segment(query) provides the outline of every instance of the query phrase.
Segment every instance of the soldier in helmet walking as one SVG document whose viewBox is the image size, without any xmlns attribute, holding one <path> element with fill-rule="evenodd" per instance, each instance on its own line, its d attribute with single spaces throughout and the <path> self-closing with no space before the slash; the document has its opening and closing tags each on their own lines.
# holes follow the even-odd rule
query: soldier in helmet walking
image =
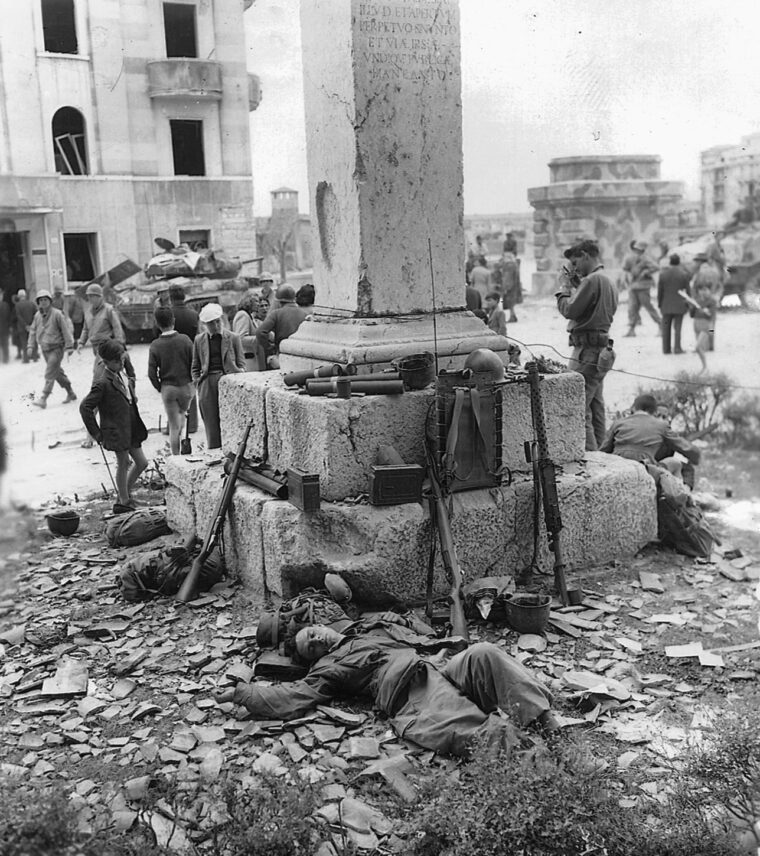
<svg viewBox="0 0 760 856">
<path fill-rule="evenodd" d="M 34 406 L 45 409 L 50 395 L 56 382 L 68 393 L 64 403 L 75 401 L 77 397 L 73 390 L 70 381 L 61 366 L 65 350 L 70 354 L 75 349 L 71 328 L 62 311 L 53 307 L 51 293 L 47 290 L 39 290 L 36 299 L 38 309 L 32 321 L 26 350 L 29 357 L 38 346 L 46 363 L 42 396 L 32 402 Z"/>
</svg>

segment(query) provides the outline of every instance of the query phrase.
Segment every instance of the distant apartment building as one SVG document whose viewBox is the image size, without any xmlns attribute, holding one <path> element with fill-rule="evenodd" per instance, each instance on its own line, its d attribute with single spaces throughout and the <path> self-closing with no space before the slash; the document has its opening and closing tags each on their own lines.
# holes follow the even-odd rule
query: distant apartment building
<svg viewBox="0 0 760 856">
<path fill-rule="evenodd" d="M 143 264 L 155 251 L 154 237 L 193 242 L 224 250 L 229 256 L 255 256 L 255 238 L 248 113 L 258 105 L 260 93 L 256 76 L 247 74 L 243 13 L 254 0 L 23 0 L 3 20 L 0 34 L 0 282 L 6 295 L 24 287 L 30 290 L 83 283 L 127 258 Z"/>
<path fill-rule="evenodd" d="M 701 153 L 701 189 L 702 203 L 706 223 L 713 228 L 721 227 L 731 220 L 737 210 L 748 205 L 757 207 L 760 197 L 760 132 L 743 137 L 739 145 L 725 145 L 712 147 Z"/>
</svg>

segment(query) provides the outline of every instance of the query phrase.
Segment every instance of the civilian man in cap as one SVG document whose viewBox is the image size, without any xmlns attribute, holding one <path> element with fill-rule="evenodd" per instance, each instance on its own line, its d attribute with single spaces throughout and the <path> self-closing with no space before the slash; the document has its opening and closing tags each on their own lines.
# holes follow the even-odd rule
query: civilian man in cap
<svg viewBox="0 0 760 856">
<path fill-rule="evenodd" d="M 246 363 L 240 338 L 236 333 L 222 328 L 222 307 L 215 303 L 208 303 L 202 309 L 198 319 L 204 324 L 205 330 L 197 335 L 194 341 L 191 370 L 192 379 L 196 387 L 198 403 L 206 434 L 208 449 L 221 448 L 221 440 L 218 387 L 220 379 L 224 374 L 246 372 Z"/>
<path fill-rule="evenodd" d="M 647 243 L 640 241 L 634 241 L 629 245 L 633 253 L 626 258 L 623 267 L 624 271 L 629 275 L 629 303 L 628 312 L 629 328 L 625 336 L 630 337 L 635 336 L 635 326 L 640 320 L 640 308 L 644 308 L 659 327 L 661 327 L 661 317 L 651 303 L 650 291 L 654 283 L 654 274 L 659 271 L 659 267 L 655 261 L 646 254 Z"/>
<path fill-rule="evenodd" d="M 608 334 L 617 306 L 617 292 L 612 282 L 603 272 L 597 242 L 589 240 L 582 240 L 564 252 L 564 256 L 572 263 L 572 270 L 560 274 L 559 289 L 555 295 L 559 311 L 568 321 L 567 327 L 573 351 L 568 367 L 583 375 L 585 388 L 586 450 L 596 451 L 605 438 L 605 411 L 603 395 L 603 380 L 614 359 L 614 352 L 608 353 Z"/>
<path fill-rule="evenodd" d="M 27 345 L 30 328 L 37 310 L 35 303 L 27 297 L 27 291 L 21 288 L 14 297 L 14 309 L 16 329 L 16 339 L 19 355 L 24 362 L 29 362 L 29 355 L 27 351 Z M 39 358 L 32 354 L 34 359 Z"/>
<path fill-rule="evenodd" d="M 295 301 L 295 290 L 287 284 L 282 284 L 276 291 L 276 298 L 279 303 L 279 307 L 271 311 L 257 329 L 256 333 L 259 344 L 259 364 L 262 371 L 271 368 L 279 368 L 278 356 L 281 342 L 296 332 L 302 322 L 308 315 L 309 311 L 297 305 Z"/>
<path fill-rule="evenodd" d="M 47 405 L 47 399 L 52 391 L 55 381 L 66 390 L 67 396 L 64 403 L 74 401 L 77 397 L 66 374 L 61 367 L 64 351 L 72 352 L 74 348 L 74 341 L 68 320 L 61 311 L 52 306 L 52 296 L 48 290 L 40 290 L 36 298 L 38 309 L 32 322 L 27 345 L 27 354 L 31 355 L 38 345 L 46 362 L 45 379 L 42 396 L 32 402 L 34 406 L 45 409 Z"/>
<path fill-rule="evenodd" d="M 673 328 L 675 340 L 674 353 L 682 355 L 681 334 L 683 318 L 688 308 L 687 301 L 681 296 L 680 291 L 689 292 L 690 275 L 681 265 L 678 253 L 672 253 L 669 259 L 669 266 L 661 271 L 658 279 L 657 298 L 658 306 L 662 314 L 662 348 L 664 354 L 671 354 L 671 328 Z"/>
<path fill-rule="evenodd" d="M 87 286 L 86 295 L 88 305 L 85 310 L 83 328 L 77 344 L 77 349 L 81 350 L 87 343 L 91 344 L 95 357 L 95 364 L 96 368 L 102 361 L 98 355 L 98 348 L 101 343 L 109 339 L 114 339 L 124 345 L 126 340 L 118 314 L 114 308 L 104 300 L 102 287 L 96 283 L 91 283 Z"/>
</svg>

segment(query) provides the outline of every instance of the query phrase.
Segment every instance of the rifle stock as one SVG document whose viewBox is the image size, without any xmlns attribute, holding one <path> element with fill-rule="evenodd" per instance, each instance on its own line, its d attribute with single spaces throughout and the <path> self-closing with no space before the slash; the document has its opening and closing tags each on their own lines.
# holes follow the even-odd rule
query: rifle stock
<svg viewBox="0 0 760 856">
<path fill-rule="evenodd" d="M 215 547 L 219 539 L 227 512 L 231 503 L 239 471 L 242 465 L 245 451 L 253 423 L 251 421 L 247 426 L 229 473 L 225 475 L 225 480 L 219 496 L 213 517 L 199 554 L 193 562 L 187 575 L 175 597 L 177 601 L 185 603 L 193 599 L 197 592 L 199 578 L 204 564 Z"/>
<path fill-rule="evenodd" d="M 450 618 L 454 635 L 462 637 L 469 643 L 469 635 L 468 626 L 464 611 L 463 598 L 463 579 L 457 556 L 444 496 L 437 474 L 436 464 L 431 450 L 427 447 L 428 473 L 431 485 L 431 494 L 435 511 L 435 518 L 438 532 L 443 564 L 450 582 L 449 598 L 450 604 Z"/>
</svg>

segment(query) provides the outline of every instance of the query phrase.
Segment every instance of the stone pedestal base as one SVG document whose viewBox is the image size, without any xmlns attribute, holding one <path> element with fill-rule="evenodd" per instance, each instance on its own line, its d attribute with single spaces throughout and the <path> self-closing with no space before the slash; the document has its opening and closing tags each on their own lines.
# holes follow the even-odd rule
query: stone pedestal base
<svg viewBox="0 0 760 856">
<path fill-rule="evenodd" d="M 412 354 L 428 351 L 432 353 L 437 349 L 439 369 L 461 369 L 468 354 L 479 348 L 488 348 L 501 354 L 506 365 L 507 339 L 490 330 L 471 312 L 464 310 L 437 314 L 435 336 L 432 313 L 404 317 L 342 318 L 315 315 L 304 321 L 295 334 L 282 342 L 280 349 L 280 364 L 283 371 L 298 371 L 324 364 L 335 363 L 355 365 L 360 373 L 380 371 L 389 367 L 392 360 Z"/>
<path fill-rule="evenodd" d="M 424 439 L 427 415 L 435 396 L 433 388 L 391 396 L 372 396 L 343 399 L 300 395 L 293 389 L 286 388 L 278 372 L 226 375 L 220 383 L 220 406 L 223 451 L 235 452 L 249 420 L 254 422 L 246 453 L 248 457 L 266 461 L 274 468 L 284 472 L 291 465 L 319 475 L 321 495 L 326 500 L 340 500 L 367 492 L 369 475 L 380 445 L 393 445 L 406 463 L 425 465 Z M 577 372 L 543 376 L 542 384 L 545 421 L 549 445 L 554 461 L 561 464 L 583 458 L 585 441 L 583 379 Z M 529 390 L 525 383 L 508 383 L 502 388 L 503 427 L 502 460 L 510 471 L 528 470 L 523 444 L 533 436 Z"/>
<path fill-rule="evenodd" d="M 266 592 L 288 597 L 307 585 L 321 585 L 326 571 L 342 574 L 360 600 L 371 603 L 421 602 L 424 598 L 431 523 L 427 506 L 415 504 L 378 508 L 364 504 L 324 503 L 320 511 L 309 515 L 242 483 L 237 487 L 225 532 L 228 566 L 237 573 L 254 597 L 263 598 Z M 558 480 L 563 527 L 562 542 L 571 582 L 572 571 L 631 555 L 657 536 L 655 485 L 642 465 L 603 453 L 588 453 L 582 462 L 565 465 Z M 530 564 L 533 547 L 533 481 L 524 474 L 509 487 L 454 494 L 451 505 L 452 528 L 459 560 L 467 582 L 480 576 L 512 574 Z M 202 536 L 211 518 L 220 483 L 220 466 L 210 468 L 175 457 L 167 461 L 167 513 L 170 526 L 184 536 L 194 532 Z M 541 515 L 538 562 L 541 568 L 550 571 L 552 566 Z M 435 575 L 435 591 L 443 595 L 447 587 L 439 559 Z"/>
</svg>

